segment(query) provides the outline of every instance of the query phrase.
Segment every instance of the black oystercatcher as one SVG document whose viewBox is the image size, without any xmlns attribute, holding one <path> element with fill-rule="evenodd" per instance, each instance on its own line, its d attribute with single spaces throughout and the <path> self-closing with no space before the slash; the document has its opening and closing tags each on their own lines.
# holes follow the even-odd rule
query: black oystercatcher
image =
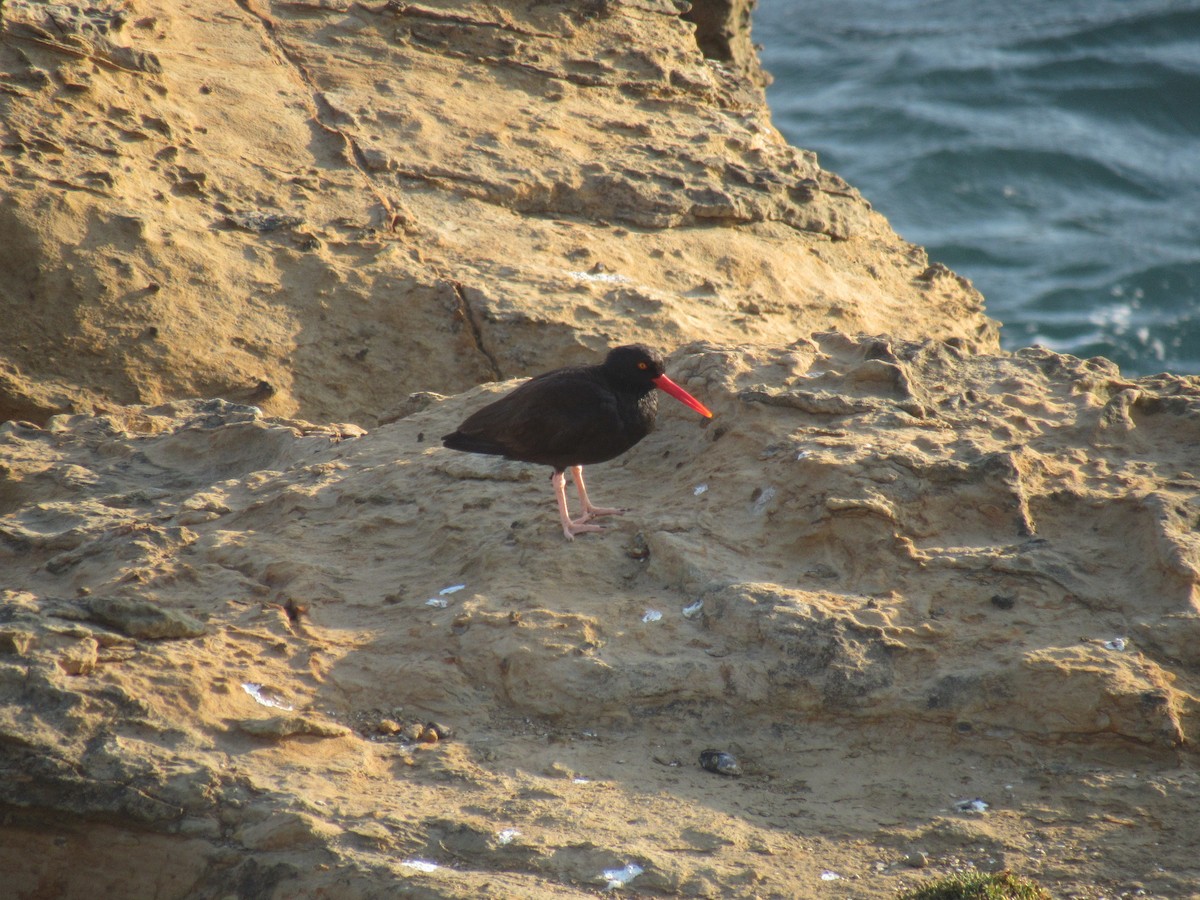
<svg viewBox="0 0 1200 900">
<path fill-rule="evenodd" d="M 623 514 L 626 510 L 592 507 L 582 476 L 582 466 L 610 460 L 630 449 L 653 429 L 657 411 L 657 387 L 710 419 L 713 413 L 665 375 L 662 356 L 642 344 L 614 347 L 601 365 L 564 367 L 534 377 L 500 399 L 471 414 L 454 433 L 443 436 L 443 445 L 450 449 L 501 456 L 512 460 L 549 465 L 555 470 L 552 477 L 564 535 L 571 541 L 576 534 L 604 530 L 590 521 L 599 516 Z M 565 470 L 570 469 L 584 510 L 580 518 L 572 520 L 567 508 Z"/>
</svg>

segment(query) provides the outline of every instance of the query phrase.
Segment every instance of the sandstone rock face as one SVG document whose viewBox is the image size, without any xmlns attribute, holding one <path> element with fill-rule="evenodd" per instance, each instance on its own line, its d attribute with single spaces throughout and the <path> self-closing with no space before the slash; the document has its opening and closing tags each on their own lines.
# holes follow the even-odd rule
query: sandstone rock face
<svg viewBox="0 0 1200 900">
<path fill-rule="evenodd" d="M 34 898 L 580 898 L 610 888 L 660 897 L 890 898 L 922 877 L 972 866 L 1036 875 L 1061 896 L 1188 896 L 1197 882 L 1200 519 L 1200 379 L 1123 377 L 1112 364 L 1033 349 L 1003 355 L 972 286 L 900 239 L 859 195 L 771 127 L 748 30 L 750 0 L 535 2 L 290 0 L 33 2 L 0 3 L 0 760 L 0 863 L 6 896 Z M 524 373 L 597 358 L 610 345 L 637 339 L 671 350 L 669 373 L 717 413 L 710 423 L 664 403 L 658 430 L 622 458 L 589 471 L 595 501 L 633 508 L 602 534 L 563 541 L 544 469 L 444 450 L 438 438 Z"/>
<path fill-rule="evenodd" d="M 869 834 L 878 855 L 916 846 L 946 862 L 978 845 L 1067 885 L 1125 877 L 1141 863 L 1142 844 L 1116 836 L 1085 875 L 1036 856 L 1040 844 L 1076 840 L 1072 804 L 1100 804 L 1108 821 L 1156 820 L 1187 832 L 1200 786 L 1187 763 L 1197 735 L 1199 482 L 1191 449 L 1200 418 L 1200 383 L 1166 376 L 1125 381 L 1111 364 L 1028 350 L 1010 357 L 967 354 L 950 343 L 822 335 L 774 348 L 691 344 L 672 359 L 670 373 L 716 412 L 709 425 L 665 407 L 658 430 L 623 458 L 592 470 L 592 494 L 635 507 L 606 533 L 564 542 L 542 470 L 441 449 L 436 439 L 506 384 L 443 399 L 371 433 L 281 419 L 220 401 L 179 403 L 2 428 L 6 472 L 0 548 L 7 576 L 1 661 L 6 777 L 1 798 L 26 851 L 51 852 L 43 826 L 51 814 L 137 827 L 142 858 L 176 846 L 163 896 L 222 896 L 254 883 L 262 896 L 314 896 L 334 885 L 357 897 L 400 882 L 429 896 L 476 897 L 487 882 L 507 896 L 580 896 L 607 870 L 637 863 L 645 890 L 685 896 L 737 896 L 749 847 L 760 894 L 818 897 L 823 867 L 860 867 L 864 896 L 890 896 L 898 881 L 833 840 L 812 849 L 813 833 Z M 695 757 L 713 742 L 736 752 L 743 774 L 714 785 Z M 1195 877 L 1194 860 L 1157 847 L 1164 896 Z M 967 791 L 1004 811 L 987 820 L 945 810 Z M 201 629 L 139 631 L 149 607 Z M 114 890 L 134 890 L 143 874 L 109 875 Z"/>
<path fill-rule="evenodd" d="M 7 328 L 0 354 L 0 417 L 43 422 L 53 414 L 212 396 L 260 405 L 271 413 L 372 424 L 395 416 L 411 391 L 448 392 L 588 358 L 610 345 L 640 338 L 668 348 L 692 340 L 787 342 L 824 328 L 963 339 L 970 346 L 995 349 L 995 330 L 973 288 L 897 237 L 854 189 L 784 142 L 770 123 L 747 33 L 748 5 L 650 0 L 575 3 L 203 2 L 185 6 L 160 0 L 104 0 L 87 6 L 8 0 L 0 38 L 0 310 Z"/>
</svg>

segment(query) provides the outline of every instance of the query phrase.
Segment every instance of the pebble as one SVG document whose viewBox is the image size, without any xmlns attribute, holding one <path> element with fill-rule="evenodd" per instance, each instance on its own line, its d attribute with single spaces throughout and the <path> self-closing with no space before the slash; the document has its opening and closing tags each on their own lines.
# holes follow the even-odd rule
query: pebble
<svg viewBox="0 0 1200 900">
<path fill-rule="evenodd" d="M 718 774 L 729 776 L 739 776 L 743 773 L 740 765 L 734 756 L 726 752 L 713 749 L 706 749 L 700 753 L 699 764 L 706 770 Z"/>
<path fill-rule="evenodd" d="M 630 558 L 639 561 L 646 561 L 650 556 L 650 549 L 643 533 L 639 532 L 634 537 L 625 550 L 626 555 Z"/>
<path fill-rule="evenodd" d="M 440 740 L 438 733 L 433 729 L 425 725 L 422 729 L 418 738 L 419 742 L 431 744 L 436 743 Z"/>
</svg>

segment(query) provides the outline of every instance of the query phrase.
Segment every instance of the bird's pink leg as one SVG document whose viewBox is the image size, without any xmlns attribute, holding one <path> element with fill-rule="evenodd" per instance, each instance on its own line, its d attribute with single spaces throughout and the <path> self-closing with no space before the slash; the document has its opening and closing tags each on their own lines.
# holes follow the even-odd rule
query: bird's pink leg
<svg viewBox="0 0 1200 900">
<path fill-rule="evenodd" d="M 580 523 L 586 522 L 595 517 L 614 515 L 622 515 L 629 510 L 622 508 L 602 508 L 593 506 L 588 497 L 582 473 L 582 466 L 572 466 L 571 471 L 582 505 L 584 515 L 575 522 Z"/>
<path fill-rule="evenodd" d="M 566 498 L 566 483 L 565 472 L 555 471 L 552 477 L 552 482 L 555 492 L 564 535 L 569 540 L 573 540 L 576 534 L 587 532 L 598 532 L 603 530 L 600 526 L 587 524 L 587 516 L 576 521 L 570 519 Z"/>
</svg>

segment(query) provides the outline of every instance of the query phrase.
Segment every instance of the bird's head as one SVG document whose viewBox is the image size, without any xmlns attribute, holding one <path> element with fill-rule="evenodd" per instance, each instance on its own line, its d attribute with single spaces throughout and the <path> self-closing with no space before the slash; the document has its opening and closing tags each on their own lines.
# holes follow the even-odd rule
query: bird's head
<svg viewBox="0 0 1200 900">
<path fill-rule="evenodd" d="M 642 344 L 632 344 L 614 348 L 607 355 L 603 367 L 607 374 L 616 381 L 632 384 L 656 387 L 708 418 L 713 414 L 695 398 L 666 375 L 664 359 L 658 352 Z"/>
</svg>

